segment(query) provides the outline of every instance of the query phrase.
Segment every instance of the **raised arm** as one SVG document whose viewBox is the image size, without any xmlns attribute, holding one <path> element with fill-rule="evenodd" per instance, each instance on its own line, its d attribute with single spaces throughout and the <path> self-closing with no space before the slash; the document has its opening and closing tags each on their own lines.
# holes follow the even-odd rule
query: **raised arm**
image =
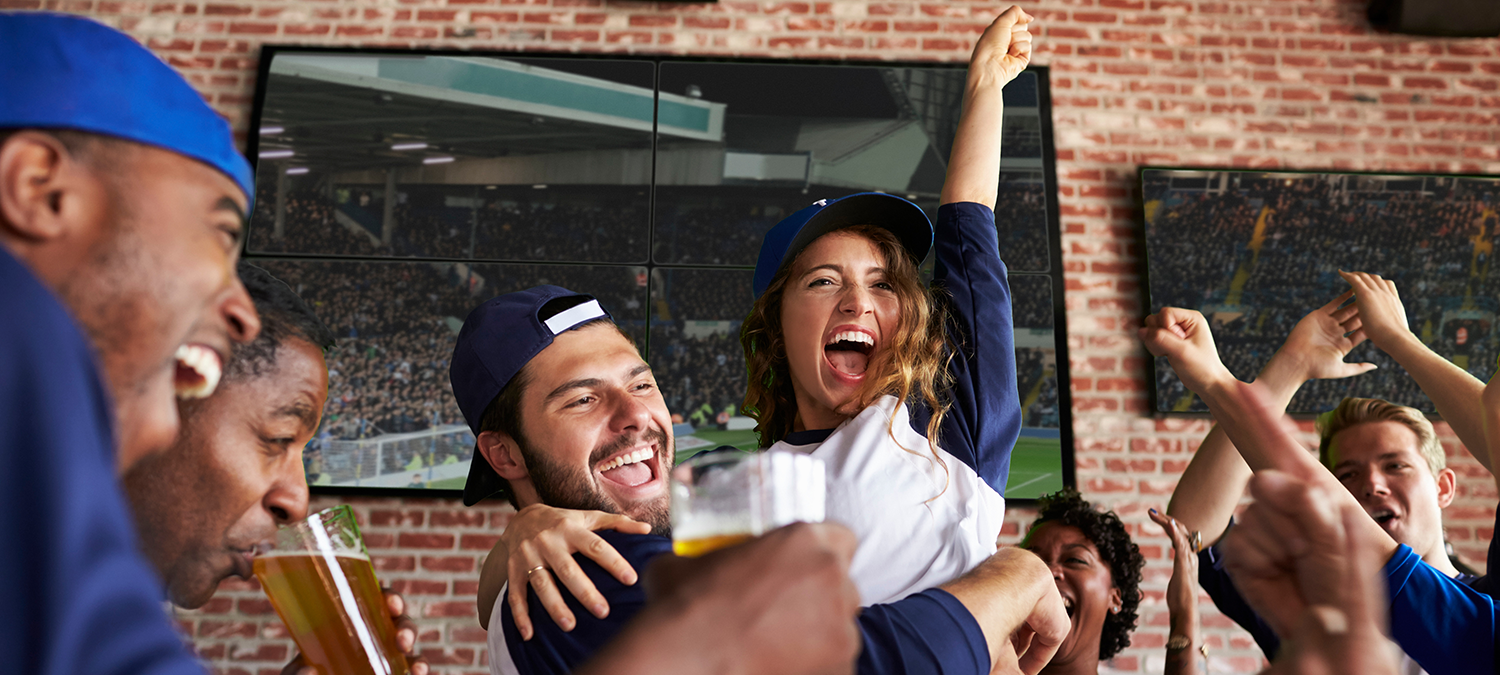
<svg viewBox="0 0 1500 675">
<path fill-rule="evenodd" d="M 1494 453 L 1486 449 L 1484 427 L 1485 411 L 1482 399 L 1485 383 L 1430 349 L 1410 330 L 1405 310 L 1393 281 L 1369 273 L 1340 271 L 1340 275 L 1351 285 L 1364 320 L 1364 328 L 1373 344 L 1389 355 L 1409 373 L 1472 455 L 1487 469 L 1494 473 Z"/>
<path fill-rule="evenodd" d="M 1280 416 L 1302 384 L 1311 379 L 1334 379 L 1354 376 L 1376 368 L 1373 364 L 1343 362 L 1348 353 L 1365 339 L 1358 305 L 1341 306 L 1354 296 L 1351 290 L 1311 312 L 1299 321 L 1282 347 L 1265 366 L 1256 382 L 1265 388 L 1272 414 Z M 1188 530 L 1200 532 L 1203 542 L 1213 544 L 1222 535 L 1251 476 L 1251 470 L 1222 429 L 1215 426 L 1195 453 L 1172 495 L 1168 513 Z"/>
<path fill-rule="evenodd" d="M 1264 387 L 1238 381 L 1224 366 L 1218 356 L 1206 319 L 1196 311 L 1165 307 L 1160 313 L 1147 317 L 1140 334 L 1149 351 L 1156 356 L 1167 356 L 1183 383 L 1207 403 L 1211 412 L 1252 470 L 1276 469 L 1307 483 L 1322 487 L 1339 499 L 1353 502 L 1354 498 L 1291 434 L 1274 410 Z M 1368 516 L 1359 524 L 1363 534 L 1381 546 L 1385 560 L 1397 550 L 1397 543 Z"/>
<path fill-rule="evenodd" d="M 953 382 L 951 402 L 936 443 L 970 467 L 1002 496 L 1008 479 L 1010 455 L 1020 431 L 1022 417 L 1017 385 L 1010 289 L 998 244 L 994 211 L 999 172 L 1003 86 L 1024 68 L 1030 53 L 1029 16 L 1014 5 L 999 16 L 977 41 L 968 73 L 968 82 L 934 234 L 934 286 L 946 310 L 945 334 L 952 358 L 947 366 Z M 924 406 L 913 407 L 912 425 L 926 435 L 932 412 Z"/>
<path fill-rule="evenodd" d="M 1488 385 L 1484 389 L 1482 395 L 1483 420 L 1485 439 L 1485 447 L 1489 455 L 1493 457 L 1500 453 L 1500 372 L 1497 372 Z M 1500 476 L 1492 473 L 1498 489 L 1500 489 Z M 1490 574 L 1500 574 L 1500 570 L 1490 570 Z M 1500 561 L 1491 561 L 1492 566 Z M 1475 452 L 1476 457 L 1481 453 Z"/>
<path fill-rule="evenodd" d="M 1031 36 L 1027 29 L 1032 17 L 1017 6 L 1011 6 L 996 18 L 977 41 L 970 63 L 960 118 L 941 195 L 941 203 L 974 202 L 993 208 L 996 204 L 1003 123 L 1002 88 L 1028 66 L 1031 53 Z"/>
</svg>

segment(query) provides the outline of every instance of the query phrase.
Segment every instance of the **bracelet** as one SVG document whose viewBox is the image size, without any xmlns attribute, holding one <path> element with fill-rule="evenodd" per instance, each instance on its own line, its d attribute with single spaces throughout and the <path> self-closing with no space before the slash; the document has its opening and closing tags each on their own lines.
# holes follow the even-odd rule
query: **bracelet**
<svg viewBox="0 0 1500 675">
<path fill-rule="evenodd" d="M 1191 646 L 1191 641 L 1186 635 L 1172 635 L 1166 644 L 1166 649 L 1170 652 L 1179 652 L 1184 650 Z"/>
</svg>

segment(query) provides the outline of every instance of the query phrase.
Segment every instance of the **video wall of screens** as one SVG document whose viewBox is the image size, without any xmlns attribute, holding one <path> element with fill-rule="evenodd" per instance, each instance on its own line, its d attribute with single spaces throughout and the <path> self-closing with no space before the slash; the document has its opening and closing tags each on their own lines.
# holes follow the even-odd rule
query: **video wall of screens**
<svg viewBox="0 0 1500 675">
<path fill-rule="evenodd" d="M 1372 272 L 1396 283 L 1410 329 L 1428 346 L 1483 381 L 1494 374 L 1500 341 L 1494 325 L 1500 308 L 1500 270 L 1491 271 L 1495 245 L 1500 233 L 1500 178 L 1409 174 L 1304 173 L 1146 168 L 1141 171 L 1151 307 L 1176 306 L 1200 310 L 1210 322 L 1222 361 L 1240 380 L 1252 381 L 1302 317 L 1350 289 L 1338 270 Z M 1355 348 L 1345 361 L 1375 363 L 1378 369 L 1348 379 L 1311 381 L 1302 387 L 1287 410 L 1294 413 L 1317 413 L 1333 409 L 1345 396 L 1374 397 L 1432 412 L 1432 403 L 1400 365 L 1368 341 Z M 1153 397 L 1158 412 L 1207 412 L 1206 406 L 1182 385 L 1165 359 L 1156 360 Z"/>
<path fill-rule="evenodd" d="M 935 215 L 960 108 L 966 70 L 960 65 L 847 64 L 288 48 L 264 48 L 252 139 L 259 188 L 244 255 L 299 289 L 338 334 L 341 346 L 330 360 L 330 398 L 319 433 L 304 455 L 309 482 L 328 491 L 383 489 L 461 490 L 474 443 L 450 395 L 447 370 L 457 330 L 470 309 L 494 295 L 549 282 L 597 295 L 651 362 L 674 420 L 679 460 L 720 443 L 755 448 L 754 421 L 740 414 L 746 378 L 738 328 L 752 305 L 751 279 L 762 236 L 775 222 L 815 201 L 871 190 L 901 195 Z M 997 232 L 1015 296 L 1016 344 L 1025 431 L 1014 453 L 1008 498 L 1028 499 L 1072 483 L 1071 436 L 1046 70 L 1028 70 L 1007 87 Z"/>
</svg>

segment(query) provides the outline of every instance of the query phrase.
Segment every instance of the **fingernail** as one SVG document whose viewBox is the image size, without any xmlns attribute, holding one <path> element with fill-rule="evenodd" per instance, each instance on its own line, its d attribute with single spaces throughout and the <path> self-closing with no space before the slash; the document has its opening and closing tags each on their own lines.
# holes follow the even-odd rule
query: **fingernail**
<svg viewBox="0 0 1500 675">
<path fill-rule="evenodd" d="M 627 574 L 625 578 L 625 585 L 634 585 L 638 581 L 638 577 L 634 574 Z"/>
<path fill-rule="evenodd" d="M 604 618 L 607 614 L 608 609 L 606 605 L 602 604 L 596 604 L 591 607 L 591 609 L 594 615 L 600 618 Z"/>
<path fill-rule="evenodd" d="M 1154 515 L 1158 513 L 1154 508 L 1149 508 L 1149 513 Z"/>
<path fill-rule="evenodd" d="M 1322 626 L 1325 632 L 1330 635 L 1342 635 L 1348 632 L 1349 626 L 1347 616 L 1340 610 L 1334 607 L 1323 605 L 1318 605 L 1310 608 L 1314 616 Z"/>
</svg>

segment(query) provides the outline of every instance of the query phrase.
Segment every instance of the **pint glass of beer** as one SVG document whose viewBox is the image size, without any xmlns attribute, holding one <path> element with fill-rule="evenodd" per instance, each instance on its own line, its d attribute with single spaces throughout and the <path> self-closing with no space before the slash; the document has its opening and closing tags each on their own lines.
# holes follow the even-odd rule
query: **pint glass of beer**
<svg viewBox="0 0 1500 675">
<path fill-rule="evenodd" d="M 824 519 L 826 496 L 826 478 L 823 461 L 809 456 L 785 451 L 747 453 L 732 449 L 722 449 L 700 454 L 678 465 L 671 473 L 671 514 L 675 554 L 683 556 L 697 556 L 738 543 L 793 522 L 820 522 Z"/>
<path fill-rule="evenodd" d="M 395 629 L 350 506 L 340 505 L 314 514 L 277 532 L 274 548 L 255 557 L 254 572 L 307 662 L 324 675 L 406 675 L 409 667 L 396 641 Z"/>
</svg>

